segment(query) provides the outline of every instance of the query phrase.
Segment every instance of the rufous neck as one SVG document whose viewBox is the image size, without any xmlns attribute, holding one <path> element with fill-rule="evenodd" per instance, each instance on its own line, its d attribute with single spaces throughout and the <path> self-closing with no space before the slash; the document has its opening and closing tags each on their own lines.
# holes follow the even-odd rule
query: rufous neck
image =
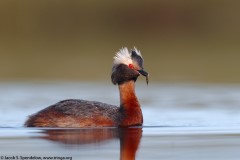
<svg viewBox="0 0 240 160">
<path fill-rule="evenodd" d="M 140 107 L 138 100 L 135 93 L 135 82 L 133 81 L 129 81 L 124 83 L 120 85 L 119 84 L 120 100 L 120 106 L 124 106 L 127 107 L 129 103 L 130 104 L 133 104 L 133 101 L 135 105 L 133 106 L 138 107 Z"/>
<path fill-rule="evenodd" d="M 118 125 L 122 127 L 129 126 L 138 125 L 142 125 L 143 121 L 142 111 L 141 110 L 140 105 L 137 98 L 135 94 L 135 82 L 133 81 L 128 81 L 123 84 L 119 85 L 120 97 L 120 111 L 122 115 L 120 124 Z"/>
</svg>

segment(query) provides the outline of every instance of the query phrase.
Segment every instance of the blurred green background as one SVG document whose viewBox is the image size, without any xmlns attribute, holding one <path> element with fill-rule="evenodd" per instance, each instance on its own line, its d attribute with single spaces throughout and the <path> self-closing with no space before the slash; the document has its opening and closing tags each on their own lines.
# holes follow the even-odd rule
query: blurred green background
<svg viewBox="0 0 240 160">
<path fill-rule="evenodd" d="M 230 0 L 186 1 L 179 0 L 173 1 L 127 1 L 91 0 L 87 1 L 71 0 L 0 0 L 0 81 L 62 80 L 77 81 L 103 81 L 110 82 L 110 76 L 113 56 L 121 47 L 126 46 L 130 48 L 136 46 L 141 52 L 145 60 L 145 68 L 150 74 L 150 81 L 176 83 L 174 82 L 219 83 L 240 83 L 240 15 L 239 2 Z"/>
</svg>

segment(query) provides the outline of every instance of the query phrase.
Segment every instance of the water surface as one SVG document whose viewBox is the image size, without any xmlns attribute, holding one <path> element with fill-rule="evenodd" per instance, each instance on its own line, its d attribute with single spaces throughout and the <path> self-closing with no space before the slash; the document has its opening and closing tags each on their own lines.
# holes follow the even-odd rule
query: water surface
<svg viewBox="0 0 240 160">
<path fill-rule="evenodd" d="M 240 113 L 239 109 L 240 105 L 240 86 L 232 85 L 197 85 L 177 84 L 173 85 L 167 84 L 151 84 L 147 86 L 141 83 L 137 84 L 136 91 L 142 106 L 144 118 L 144 127 L 127 129 L 108 128 L 86 129 L 65 129 L 43 128 L 24 128 L 23 124 L 27 116 L 49 105 L 64 99 L 73 98 L 77 98 L 100 101 L 117 105 L 119 102 L 119 97 L 117 87 L 109 84 L 99 83 L 51 83 L 4 83 L 0 84 L 0 105 L 1 109 L 0 134 L 0 155 L 2 160 L 11 157 L 22 159 L 35 159 L 39 158 L 44 159 L 94 159 L 129 159 L 164 159 L 171 160 L 180 159 L 185 160 L 220 159 L 238 159 L 240 155 L 239 151 L 240 147 Z"/>
</svg>

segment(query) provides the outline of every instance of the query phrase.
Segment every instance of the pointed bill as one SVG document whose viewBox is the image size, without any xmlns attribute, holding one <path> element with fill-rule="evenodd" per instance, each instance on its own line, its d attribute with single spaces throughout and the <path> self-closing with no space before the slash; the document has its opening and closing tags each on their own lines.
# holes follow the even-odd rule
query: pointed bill
<svg viewBox="0 0 240 160">
<path fill-rule="evenodd" d="M 146 77 L 146 82 L 148 86 L 149 78 L 148 80 L 149 75 L 146 71 L 142 70 L 138 70 L 138 72 L 142 75 Z"/>
</svg>

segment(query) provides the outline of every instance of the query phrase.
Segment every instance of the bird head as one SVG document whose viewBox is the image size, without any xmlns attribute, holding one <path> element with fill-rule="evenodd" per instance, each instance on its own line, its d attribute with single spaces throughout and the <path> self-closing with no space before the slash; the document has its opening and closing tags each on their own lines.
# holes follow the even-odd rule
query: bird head
<svg viewBox="0 0 240 160">
<path fill-rule="evenodd" d="M 143 63 L 143 58 L 140 52 L 140 51 L 135 48 L 130 51 L 125 47 L 118 51 L 114 57 L 112 72 L 112 76 L 111 76 L 113 84 L 121 84 L 125 82 L 133 80 L 134 81 L 136 81 L 138 77 L 138 76 L 142 75 L 146 77 L 146 81 L 148 85 L 148 78 L 149 74 L 144 70 Z"/>
</svg>

